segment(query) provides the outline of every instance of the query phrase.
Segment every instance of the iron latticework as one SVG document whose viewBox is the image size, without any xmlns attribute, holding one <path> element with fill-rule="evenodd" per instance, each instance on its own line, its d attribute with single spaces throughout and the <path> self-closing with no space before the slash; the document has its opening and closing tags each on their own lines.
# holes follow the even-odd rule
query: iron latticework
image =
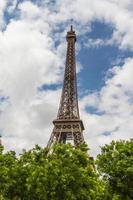
<svg viewBox="0 0 133 200">
<path fill-rule="evenodd" d="M 49 141 L 48 143 L 48 147 L 50 147 L 54 142 L 65 143 L 70 142 L 72 141 L 75 146 L 79 146 L 80 144 L 84 142 L 83 134 L 82 133 L 84 129 L 83 123 L 82 120 L 80 120 L 78 104 L 77 90 L 76 71 L 75 50 L 76 35 L 71 25 L 71 30 L 68 32 L 66 37 L 67 41 L 67 49 L 66 62 L 63 87 L 62 92 L 62 93 L 57 119 L 53 121 L 54 125 L 54 128 Z"/>
</svg>

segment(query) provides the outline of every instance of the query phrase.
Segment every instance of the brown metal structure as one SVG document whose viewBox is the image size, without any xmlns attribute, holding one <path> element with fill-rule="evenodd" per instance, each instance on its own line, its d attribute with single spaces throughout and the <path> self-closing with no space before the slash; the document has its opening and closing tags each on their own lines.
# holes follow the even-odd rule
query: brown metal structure
<svg viewBox="0 0 133 200">
<path fill-rule="evenodd" d="M 57 119 L 53 121 L 54 127 L 54 128 L 48 143 L 48 149 L 54 142 L 65 143 L 73 143 L 73 145 L 78 146 L 82 143 L 84 142 L 83 133 L 84 128 L 82 120 L 80 120 L 78 103 L 77 90 L 76 71 L 75 50 L 76 35 L 74 31 L 72 25 L 71 28 L 67 33 L 66 40 L 67 38 L 67 49 L 66 62 L 63 87 L 62 92 L 62 93 Z"/>
</svg>

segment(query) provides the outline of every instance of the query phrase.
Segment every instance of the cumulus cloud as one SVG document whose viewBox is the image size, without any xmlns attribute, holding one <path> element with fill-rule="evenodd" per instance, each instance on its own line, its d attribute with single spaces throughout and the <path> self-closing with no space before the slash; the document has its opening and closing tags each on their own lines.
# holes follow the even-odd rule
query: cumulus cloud
<svg viewBox="0 0 133 200">
<path fill-rule="evenodd" d="M 7 150 L 14 149 L 20 152 L 22 148 L 31 148 L 36 143 L 45 146 L 52 130 L 52 120 L 56 118 L 56 114 L 58 109 L 60 94 L 60 89 L 52 90 L 48 90 L 41 92 L 38 88 L 42 85 L 59 84 L 63 78 L 62 73 L 64 65 L 66 46 L 64 39 L 68 27 L 68 23 L 72 18 L 76 25 L 78 35 L 83 35 L 87 32 L 91 31 L 91 23 L 96 20 L 108 24 L 113 27 L 113 33 L 108 44 L 117 44 L 119 48 L 128 49 L 133 50 L 133 23 L 132 0 L 123 0 L 119 1 L 115 0 L 76 0 L 72 1 L 68 0 L 59 0 L 54 3 L 47 1 L 39 1 L 39 5 L 31 1 L 22 1 L 22 2 L 6 0 L 0 0 L 0 27 L 3 28 L 3 24 L 6 24 L 5 29 L 0 32 L 0 130 L 3 136 L 3 142 Z M 95 155 L 98 150 L 98 146 L 104 143 L 109 142 L 113 139 L 127 138 L 131 137 L 132 131 L 132 119 L 133 111 L 132 102 L 133 98 L 132 71 L 133 60 L 130 58 L 125 61 L 122 67 L 118 66 L 114 66 L 112 70 L 109 70 L 104 86 L 100 91 L 89 94 L 80 99 L 81 115 L 84 121 L 86 129 L 85 137 Z M 101 45 L 105 45 L 102 40 L 98 39 L 96 41 L 92 41 L 96 46 Z M 7 24 L 4 20 L 6 10 L 10 19 Z M 96 113 L 88 113 L 89 107 L 92 107 Z M 78 62 L 79 70 L 82 70 L 82 65 Z M 82 46 L 79 44 L 79 51 Z M 12 19 L 12 12 L 14 17 Z"/>
<path fill-rule="evenodd" d="M 52 99 L 57 99 L 58 91 L 54 91 L 48 96 L 49 92 L 43 95 L 39 101 L 40 95 L 37 89 L 43 84 L 53 84 L 60 81 L 60 68 L 62 68 L 62 62 L 59 57 L 54 47 L 53 41 L 49 34 L 49 24 L 40 20 L 34 20 L 31 15 L 26 12 L 37 13 L 37 7 L 29 3 L 29 11 L 25 10 L 25 6 L 20 5 L 19 9 L 21 14 L 20 19 L 13 20 L 9 23 L 4 31 L 0 33 L 0 94 L 2 98 L 5 98 L 1 103 L 0 107 L 1 113 L 0 117 L 1 123 L 0 128 L 3 136 L 3 140 L 6 148 L 9 149 L 14 148 L 18 151 L 29 146 L 33 146 L 33 144 L 37 143 L 46 144 L 47 139 L 41 139 L 49 136 L 45 134 L 49 132 L 48 119 L 52 119 L 52 117 L 57 109 L 55 109 L 56 105 L 52 105 Z M 7 99 L 4 97 L 8 97 L 8 101 Z M 44 101 L 46 97 L 47 101 Z"/>
<path fill-rule="evenodd" d="M 0 27 L 3 27 L 4 23 L 4 18 L 3 20 L 4 16 L 4 11 L 6 7 L 7 3 L 7 0 L 1 0 L 0 3 Z"/>
<path fill-rule="evenodd" d="M 86 127 L 87 133 L 86 138 L 90 146 L 94 153 L 98 152 L 98 147 L 103 144 L 111 142 L 111 140 L 120 139 L 128 139 L 133 137 L 133 84 L 132 79 L 133 67 L 133 59 L 129 58 L 131 59 L 127 59 L 122 67 L 114 66 L 112 70 L 108 73 L 111 73 L 111 78 L 107 79 L 104 87 L 98 92 L 93 93 L 86 96 L 81 100 L 81 106 L 82 114 Z M 95 112 L 93 114 L 89 113 L 89 108 L 93 108 Z M 88 113 L 86 111 L 88 107 Z"/>
<path fill-rule="evenodd" d="M 28 104 L 28 102 L 22 105 L 17 105 L 7 106 L 6 110 L 1 116 L 1 130 L 4 132 L 3 137 L 3 142 L 7 150 L 12 149 L 17 150 L 17 152 L 22 152 L 20 151 L 24 148 L 30 148 L 37 144 L 44 146 L 47 142 L 49 138 L 52 131 L 53 126 L 52 123 L 52 119 L 55 119 L 56 116 L 60 91 L 48 91 L 41 94 L 38 94 L 38 96 L 30 101 Z"/>
<path fill-rule="evenodd" d="M 84 45 L 85 47 L 90 48 L 97 48 L 101 46 L 113 45 L 112 44 L 112 40 L 108 39 L 103 39 L 97 38 L 99 39 L 88 39 L 88 40 Z"/>
<path fill-rule="evenodd" d="M 90 1 L 92 0 L 75 0 L 71 2 L 70 0 L 59 0 L 56 4 L 56 12 L 53 12 L 53 14 L 48 16 L 50 17 L 49 18 L 50 22 L 55 24 L 59 23 L 64 22 L 67 20 L 74 19 L 75 22 L 80 22 L 79 30 L 78 29 L 79 34 L 84 34 L 84 32 L 89 30 L 90 28 L 89 24 L 93 21 L 97 20 L 104 23 L 111 25 L 115 28 L 114 29 L 112 36 L 109 43 L 110 44 L 118 43 L 119 44 L 119 48 L 125 49 L 126 48 L 133 49 L 133 17 L 133 12 L 132 0 L 123 0 L 119 2 L 120 1 L 114 0 L 102 0 L 100 1 L 96 0 Z"/>
</svg>

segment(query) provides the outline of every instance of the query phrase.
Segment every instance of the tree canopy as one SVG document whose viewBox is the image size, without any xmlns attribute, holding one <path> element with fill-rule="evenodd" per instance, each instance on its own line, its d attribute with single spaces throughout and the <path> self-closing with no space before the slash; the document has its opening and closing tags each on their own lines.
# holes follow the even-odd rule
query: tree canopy
<svg viewBox="0 0 133 200">
<path fill-rule="evenodd" d="M 0 157 L 0 163 L 1 167 L 0 174 L 0 192 L 1 198 L 8 200 L 72 200 L 102 200 L 104 195 L 104 183 L 100 180 L 93 167 L 95 165 L 88 155 L 86 146 L 84 145 L 79 148 L 76 148 L 68 144 L 58 145 L 53 146 L 52 153 L 48 153 L 46 148 L 42 148 L 38 146 L 29 151 L 25 151 L 17 158 L 14 152 L 3 153 L 3 149 L 1 146 Z"/>
<path fill-rule="evenodd" d="M 97 162 L 98 170 L 101 175 L 106 182 L 108 189 L 109 193 L 112 194 L 112 199 L 127 200 L 132 200 L 133 198 L 133 140 L 131 139 L 132 140 L 124 141 L 125 140 L 117 141 L 112 141 L 109 145 L 105 145 L 105 146 L 101 148 L 101 153 L 97 158 Z"/>
<path fill-rule="evenodd" d="M 0 200 L 133 200 L 133 195 L 133 140 L 127 141 L 113 141 L 109 144 L 101 148 L 101 154 L 97 155 L 96 168 L 94 168 L 94 161 L 89 157 L 86 144 L 77 148 L 69 144 L 57 144 L 53 146 L 49 154 L 47 148 L 42 148 L 37 145 L 32 149 L 28 151 L 24 150 L 21 155 L 17 156 L 14 151 L 4 152 L 3 146 L 0 146 Z"/>
</svg>

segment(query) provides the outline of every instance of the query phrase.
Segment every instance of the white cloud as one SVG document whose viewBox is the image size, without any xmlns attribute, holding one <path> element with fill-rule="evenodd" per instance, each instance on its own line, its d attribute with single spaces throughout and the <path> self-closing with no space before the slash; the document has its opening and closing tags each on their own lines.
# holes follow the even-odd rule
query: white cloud
<svg viewBox="0 0 133 200">
<path fill-rule="evenodd" d="M 39 7 L 30 1 L 26 1 L 19 5 L 19 9 L 21 10 L 21 17 L 23 18 L 35 20 L 39 19 L 38 23 L 42 20 L 49 24 L 52 29 L 57 29 L 57 25 L 65 23 L 72 19 L 76 22 L 76 26 L 78 34 L 84 34 L 84 32 L 89 31 L 91 22 L 97 20 L 101 22 L 105 23 L 113 27 L 113 31 L 112 38 L 105 42 L 100 41 L 101 46 L 101 42 L 105 45 L 114 44 L 118 43 L 120 48 L 126 48 L 133 49 L 133 12 L 132 0 L 124 0 L 120 1 L 110 0 L 102 0 L 100 1 L 96 0 L 90 1 L 92 0 L 76 0 L 72 1 L 68 0 L 57 0 L 53 5 L 55 6 L 49 6 L 52 4 L 44 3 L 42 0 L 42 6 Z M 65 29 L 64 34 L 67 33 Z M 99 40 L 97 40 L 96 43 L 98 42 Z"/>
<path fill-rule="evenodd" d="M 38 93 L 38 88 L 43 84 L 53 84 L 60 81 L 60 69 L 62 66 L 62 62 L 54 48 L 54 44 L 52 39 L 49 33 L 49 24 L 40 19 L 36 20 L 26 13 L 31 11 L 36 13 L 36 9 L 33 9 L 32 5 L 30 4 L 28 12 L 23 6 L 20 6 L 21 12 L 21 18 L 16 20 L 12 20 L 7 26 L 4 32 L 0 32 L 0 92 L 1 96 L 9 96 L 8 102 L 3 102 L 0 106 L 2 112 L 0 116 L 0 129 L 2 130 L 3 140 L 6 149 L 14 149 L 19 151 L 23 148 L 28 148 L 32 146 L 36 143 L 42 144 L 44 145 L 48 139 L 50 132 L 49 128 L 51 123 L 51 119 L 55 116 L 55 111 L 57 111 L 57 107 L 55 99 L 58 99 L 58 91 L 54 91 L 49 94 L 48 90 L 44 95 L 40 96 Z M 32 7 L 30 11 L 30 6 Z"/>
<path fill-rule="evenodd" d="M 93 152 L 94 153 L 98 152 L 98 146 L 108 143 L 115 139 L 128 139 L 133 137 L 133 84 L 132 79 L 133 67 L 133 59 L 129 58 L 131 59 L 127 59 L 122 67 L 116 66 L 112 69 L 113 73 L 112 78 L 107 79 L 104 87 L 99 91 L 85 97 L 81 100 L 81 109 L 83 112 L 82 114 L 86 128 L 87 133 L 86 138 Z M 91 106 L 96 109 L 96 114 L 86 113 L 86 107 Z M 104 135 L 104 133 L 111 133 L 108 135 Z"/>
<path fill-rule="evenodd" d="M 60 91 L 48 91 L 41 94 L 39 95 L 35 98 L 30 101 L 30 103 L 26 103 L 22 105 L 16 105 L 8 106 L 8 107 L 5 112 L 1 115 L 1 129 L 4 131 L 3 140 L 4 145 L 8 151 L 10 149 L 17 150 L 18 153 L 19 152 L 24 148 L 28 149 L 33 147 L 36 144 L 42 145 L 42 146 L 46 145 L 52 131 L 53 126 L 51 120 L 56 118 L 56 116 Z"/>
<path fill-rule="evenodd" d="M 4 25 L 4 18 L 3 20 L 4 16 L 4 12 L 7 4 L 7 0 L 1 0 L 0 3 L 0 30 Z"/>
<path fill-rule="evenodd" d="M 118 43 L 120 48 L 126 48 L 133 49 L 133 11 L 132 0 L 125 0 L 121 1 L 109 0 L 77 0 L 72 1 L 68 0 L 59 0 L 56 4 L 56 12 L 50 13 L 49 14 L 49 21 L 54 24 L 57 24 L 62 22 L 66 22 L 66 20 L 74 19 L 79 25 L 79 21 L 80 22 L 80 26 L 76 26 L 78 29 L 78 33 L 81 34 L 86 30 L 88 31 L 90 28 L 89 24 L 93 21 L 97 20 L 104 23 L 111 25 L 114 29 L 112 37 L 109 43 Z"/>
<path fill-rule="evenodd" d="M 5 90 L 9 96 L 15 100 L 18 98 L 19 101 L 25 99 L 30 98 L 36 94 L 37 87 L 43 83 L 55 83 L 58 79 L 59 81 L 58 68 L 60 65 L 60 61 L 54 52 L 52 52 L 52 41 L 50 37 L 45 34 L 41 34 L 38 30 L 34 29 L 34 25 L 24 21 L 12 21 L 7 27 L 6 31 L 0 34 L 1 47 L 0 50 L 1 54 L 0 58 L 1 66 L 0 74 L 1 80 L 1 89 Z M 53 71 L 50 69 L 53 68 Z"/>
<path fill-rule="evenodd" d="M 17 4 L 17 0 L 9 0 L 7 1 L 8 3 L 7 8 L 7 12 L 10 14 L 12 14 L 16 8 Z"/>
<path fill-rule="evenodd" d="M 84 45 L 85 47 L 92 48 L 97 48 L 101 46 L 112 45 L 112 40 L 110 39 L 103 39 L 97 38 L 99 39 L 88 39 L 88 40 Z"/>
<path fill-rule="evenodd" d="M 19 5 L 19 9 L 21 10 L 21 17 L 24 18 L 22 17 L 29 19 L 34 19 L 34 20 L 38 18 L 39 17 L 41 17 L 42 12 L 41 14 L 41 9 L 37 6 L 31 2 L 29 1 L 25 1 L 25 2 Z"/>
</svg>

